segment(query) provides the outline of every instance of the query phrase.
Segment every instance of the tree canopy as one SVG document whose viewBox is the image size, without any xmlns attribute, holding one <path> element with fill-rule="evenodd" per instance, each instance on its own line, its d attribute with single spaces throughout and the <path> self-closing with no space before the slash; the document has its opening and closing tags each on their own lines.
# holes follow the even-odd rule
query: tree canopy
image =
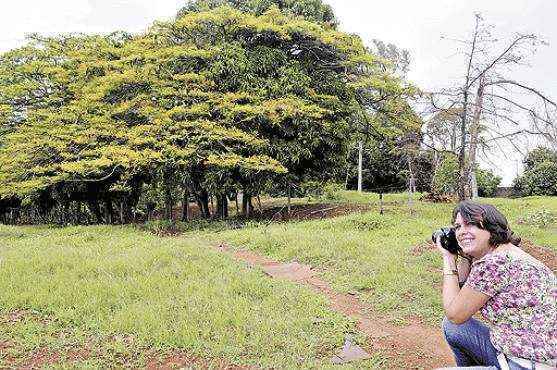
<svg viewBox="0 0 557 370">
<path fill-rule="evenodd" d="M 151 186 L 163 189 L 167 215 L 171 217 L 177 188 L 183 189 L 186 198 L 193 196 L 205 216 L 209 216 L 208 198 L 213 195 L 225 205 L 227 195 L 241 190 L 247 200 L 273 184 L 287 184 L 309 178 L 325 180 L 336 175 L 343 164 L 351 135 L 365 127 L 386 136 L 394 136 L 418 126 L 417 120 L 405 99 L 416 91 L 384 67 L 384 61 L 370 54 L 358 37 L 335 30 L 331 8 L 318 1 L 284 1 L 197 1 L 186 6 L 173 21 L 155 23 L 146 34 L 134 36 L 121 32 L 106 36 L 76 34 L 51 37 L 33 36 L 27 46 L 0 55 L 0 204 L 29 204 L 38 215 L 47 215 L 55 208 L 67 213 L 68 207 L 85 205 L 97 222 L 114 222 L 119 207 L 121 222 L 129 221 Z M 220 208 L 221 217 L 226 215 L 226 208 Z"/>
</svg>

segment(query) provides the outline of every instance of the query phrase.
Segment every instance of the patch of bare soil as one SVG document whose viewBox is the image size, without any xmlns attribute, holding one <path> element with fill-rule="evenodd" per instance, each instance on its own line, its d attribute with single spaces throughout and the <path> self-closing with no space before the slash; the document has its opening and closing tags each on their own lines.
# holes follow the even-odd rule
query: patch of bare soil
<svg viewBox="0 0 557 370">
<path fill-rule="evenodd" d="M 26 320 L 30 319 L 36 322 L 46 325 L 52 321 L 52 318 L 43 316 L 36 313 L 30 310 L 15 310 L 0 316 L 0 324 L 14 324 Z"/>
<path fill-rule="evenodd" d="M 353 213 L 369 211 L 373 208 L 369 205 L 359 204 L 330 204 L 325 203 L 321 204 L 292 205 L 289 213 L 286 206 L 280 207 L 276 207 L 265 209 L 261 212 L 255 211 L 254 218 L 261 220 L 278 221 L 301 220 L 305 220 L 330 218 L 347 215 Z"/>
<path fill-rule="evenodd" d="M 246 219 L 264 221 L 279 221 L 302 220 L 319 219 L 336 217 L 358 212 L 364 212 L 373 209 L 372 205 L 360 204 L 352 204 L 348 203 L 340 204 L 318 203 L 320 204 L 292 204 L 289 212 L 286 204 L 282 206 L 271 206 L 263 204 L 261 210 L 256 204 L 249 217 L 244 216 L 240 214 L 236 214 L 234 210 L 230 210 L 230 217 L 238 219 Z M 188 219 L 191 220 L 201 219 L 202 217 L 199 207 L 195 204 L 191 203 L 188 209 Z M 173 218 L 177 220 L 181 219 L 182 211 L 180 207 L 173 208 Z M 152 215 L 153 219 L 161 219 L 164 215 L 160 212 L 154 212 Z M 386 206 L 394 202 L 385 202 Z M 211 213 L 213 213 L 213 207 L 210 205 Z M 142 222 L 147 220 L 138 220 Z"/>
<path fill-rule="evenodd" d="M 185 354 L 179 351 L 174 352 L 163 356 L 156 356 L 148 360 L 145 367 L 146 370 L 160 370 L 183 369 L 208 369 L 231 370 L 243 370 L 252 369 L 249 367 L 233 365 L 228 364 L 223 360 L 214 361 L 210 362 L 203 359 Z"/>
<path fill-rule="evenodd" d="M 357 213 L 366 212 L 376 208 L 371 205 L 353 204 L 333 204 L 324 203 L 320 204 L 293 205 L 289 213 L 286 206 L 281 207 L 263 208 L 263 210 L 255 209 L 249 217 L 231 214 L 231 217 L 220 221 L 225 221 L 225 226 L 219 223 L 218 227 L 225 229 L 238 229 L 242 228 L 250 221 L 257 221 L 271 223 L 276 222 L 299 221 L 306 220 L 332 218 L 347 215 L 353 213 Z M 159 236 L 168 237 L 178 236 L 191 229 L 188 228 L 188 224 L 176 223 L 170 223 L 167 225 L 159 225 L 155 227 L 148 227 L 144 225 L 137 225 L 141 229 L 146 230 Z M 210 222 L 203 222 L 197 224 L 194 222 L 189 224 L 193 229 L 198 230 L 209 228 L 215 225 Z M 190 215 L 188 219 L 191 221 L 201 220 L 201 216 L 194 210 L 198 209 L 192 205 L 193 210 L 190 210 Z M 180 218 L 176 210 L 174 219 L 179 220 Z M 160 218 L 160 215 L 155 215 L 154 219 Z M 391 204 L 397 202 L 385 202 Z"/>
<path fill-rule="evenodd" d="M 422 196 L 418 199 L 421 201 L 431 202 L 436 203 L 453 203 L 457 200 L 454 196 L 431 193 L 427 193 Z"/>
<path fill-rule="evenodd" d="M 419 256 L 428 251 L 432 251 L 435 250 L 435 245 L 432 243 L 425 243 L 427 244 L 423 244 L 417 245 L 412 247 L 411 251 L 412 255 L 417 256 Z"/>
<path fill-rule="evenodd" d="M 557 270 L 557 253 L 549 248 L 541 246 L 538 246 L 527 240 L 522 240 L 520 247 L 526 252 L 532 256 L 540 261 L 548 267 L 555 273 Z"/>
<path fill-rule="evenodd" d="M 407 326 L 395 326 L 389 321 L 389 317 L 375 313 L 372 307 L 362 302 L 355 296 L 335 292 L 328 283 L 315 276 L 315 271 L 309 266 L 295 262 L 284 264 L 246 250 L 232 251 L 225 243 L 217 247 L 220 251 L 232 254 L 236 259 L 244 261 L 250 265 L 261 267 L 265 273 L 274 278 L 284 279 L 307 285 L 315 291 L 328 297 L 333 310 L 356 319 L 358 328 L 370 338 L 370 351 L 378 351 L 392 355 L 391 364 L 396 364 L 397 368 L 413 369 L 434 368 L 445 366 L 453 362 L 452 354 L 443 337 L 440 329 L 432 328 L 416 320 Z"/>
</svg>

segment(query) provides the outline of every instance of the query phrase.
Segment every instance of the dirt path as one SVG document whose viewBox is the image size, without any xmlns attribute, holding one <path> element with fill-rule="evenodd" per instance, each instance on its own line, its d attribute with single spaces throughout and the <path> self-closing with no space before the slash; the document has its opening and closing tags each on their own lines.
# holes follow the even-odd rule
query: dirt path
<svg viewBox="0 0 557 370">
<path fill-rule="evenodd" d="M 370 338 L 371 346 L 370 351 L 379 351 L 390 356 L 390 363 L 398 368 L 415 369 L 429 369 L 446 366 L 453 363 L 452 354 L 441 334 L 441 329 L 432 328 L 417 322 L 404 326 L 397 326 L 389 322 L 387 317 L 375 313 L 371 306 L 359 301 L 356 297 L 335 292 L 328 283 L 315 276 L 315 272 L 310 266 L 297 263 L 284 264 L 246 250 L 233 250 L 224 243 L 217 247 L 219 251 L 231 254 L 237 259 L 246 262 L 250 265 L 261 267 L 265 273 L 274 278 L 281 278 L 307 285 L 317 292 L 326 295 L 330 301 L 331 308 L 338 312 L 356 319 L 358 328 Z"/>
</svg>

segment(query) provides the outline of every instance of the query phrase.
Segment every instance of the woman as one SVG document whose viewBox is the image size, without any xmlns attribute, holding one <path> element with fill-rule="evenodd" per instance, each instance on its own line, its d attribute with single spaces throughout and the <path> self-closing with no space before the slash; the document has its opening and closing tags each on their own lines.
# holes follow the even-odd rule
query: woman
<svg viewBox="0 0 557 370">
<path fill-rule="evenodd" d="M 490 369 L 555 369 L 557 364 L 557 290 L 555 276 L 549 268 L 517 247 L 521 239 L 513 236 L 506 219 L 495 207 L 464 200 L 453 210 L 453 220 L 456 237 L 464 257 L 459 257 L 442 248 L 437 239 L 437 249 L 443 254 L 443 304 L 446 316 L 443 322 L 445 337 L 453 352 L 458 366 Z M 489 324 L 490 328 L 471 317 L 479 310 Z"/>
</svg>

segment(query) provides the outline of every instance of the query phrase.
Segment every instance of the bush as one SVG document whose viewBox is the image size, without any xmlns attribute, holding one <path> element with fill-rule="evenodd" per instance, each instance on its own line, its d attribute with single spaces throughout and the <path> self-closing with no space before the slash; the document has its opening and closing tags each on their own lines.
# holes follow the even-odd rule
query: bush
<svg viewBox="0 0 557 370">
<path fill-rule="evenodd" d="M 501 177 L 496 175 L 489 170 L 477 169 L 476 172 L 476 179 L 478 190 L 478 195 L 481 197 L 490 197 L 494 196 L 497 188 L 501 182 Z"/>
<path fill-rule="evenodd" d="M 309 180 L 301 183 L 293 195 L 299 197 L 318 198 L 323 195 L 323 189 L 324 185 L 323 182 L 315 180 Z"/>
<path fill-rule="evenodd" d="M 328 182 L 323 188 L 323 197 L 327 200 L 336 200 L 340 199 L 340 192 L 344 190 L 344 186 L 341 184 L 330 182 Z"/>
</svg>

